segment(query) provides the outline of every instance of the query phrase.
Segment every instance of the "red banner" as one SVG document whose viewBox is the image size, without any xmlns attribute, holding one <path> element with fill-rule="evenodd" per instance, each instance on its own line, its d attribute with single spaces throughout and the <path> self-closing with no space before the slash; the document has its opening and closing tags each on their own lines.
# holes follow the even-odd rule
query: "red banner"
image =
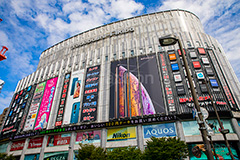
<svg viewBox="0 0 240 160">
<path fill-rule="evenodd" d="M 43 137 L 37 137 L 39 138 L 30 139 L 29 143 L 28 148 L 38 148 L 42 147 Z"/>
<path fill-rule="evenodd" d="M 21 141 L 14 142 L 12 143 L 10 151 L 22 150 L 24 148 L 25 140 L 19 140 Z"/>
<path fill-rule="evenodd" d="M 47 147 L 49 147 L 61 145 L 66 145 L 70 144 L 70 142 L 71 134 L 61 134 L 63 135 L 59 135 L 49 136 L 48 141 Z"/>
</svg>

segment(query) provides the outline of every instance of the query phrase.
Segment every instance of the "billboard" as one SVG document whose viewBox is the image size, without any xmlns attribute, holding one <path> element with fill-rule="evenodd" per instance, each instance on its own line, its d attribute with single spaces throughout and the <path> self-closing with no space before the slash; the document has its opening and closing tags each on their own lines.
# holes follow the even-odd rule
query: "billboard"
<svg viewBox="0 0 240 160">
<path fill-rule="evenodd" d="M 189 156 L 190 160 L 208 160 L 207 156 L 206 156 L 204 144 L 188 144 L 189 154 Z M 225 143 L 216 143 L 215 141 L 214 145 L 215 151 L 218 158 L 219 159 L 225 160 L 229 160 L 232 159 L 229 154 L 229 152 L 227 146 L 226 147 Z M 237 150 L 234 148 L 238 147 L 236 145 L 232 143 L 232 145 L 230 142 L 230 148 L 233 154 L 234 158 L 238 159 L 239 155 L 238 157 Z M 213 154 L 215 153 L 212 150 Z"/>
<path fill-rule="evenodd" d="M 44 160 L 67 160 L 68 158 L 68 151 L 62 151 L 64 152 L 59 152 L 49 153 L 45 153 L 44 156 Z"/>
<path fill-rule="evenodd" d="M 94 121 L 97 119 L 97 114 L 98 96 L 99 85 L 100 69 L 100 65 L 96 65 L 98 66 L 95 66 L 87 68 L 86 76 L 85 81 L 84 92 L 82 108 L 81 117 L 81 122 Z"/>
<path fill-rule="evenodd" d="M 118 141 L 132 139 L 136 139 L 136 127 L 124 127 L 126 128 L 122 128 L 108 129 L 107 132 L 107 141 Z"/>
<path fill-rule="evenodd" d="M 33 93 L 33 90 L 34 86 L 29 86 L 29 87 L 24 89 L 20 91 L 14 95 L 12 101 L 10 105 L 10 110 L 6 120 L 2 131 L 3 135 L 5 135 L 13 132 L 17 132 L 20 127 L 19 127 L 22 122 L 21 121 L 25 122 L 23 121 L 26 119 L 22 120 L 22 118 L 26 116 L 26 113 L 28 110 Z"/>
<path fill-rule="evenodd" d="M 84 70 L 80 70 L 78 71 L 72 72 L 70 85 L 67 97 L 66 105 L 65 110 L 69 111 L 67 112 L 65 112 L 64 115 L 63 124 L 76 123 L 77 123 L 79 118 L 80 102 L 81 95 L 82 91 L 83 79 L 84 74 Z"/>
<path fill-rule="evenodd" d="M 38 113 L 35 125 L 34 130 L 43 129 L 45 129 L 47 126 L 48 121 L 50 114 L 53 100 L 56 88 L 56 84 L 57 84 L 58 77 L 54 77 L 56 78 L 49 79 L 46 83 L 45 90 L 43 95 L 42 100 Z"/>
<path fill-rule="evenodd" d="M 42 147 L 43 139 L 43 137 L 40 137 L 36 138 L 30 139 L 28 146 L 28 149 L 34 148 L 38 148 Z"/>
<path fill-rule="evenodd" d="M 161 89 L 160 79 L 155 55 L 148 56 L 141 56 L 137 59 L 138 58 L 130 58 L 128 62 L 125 60 L 111 62 L 111 76 L 110 99 L 110 110 L 109 117 L 113 118 L 132 117 L 144 115 L 149 115 L 159 113 L 165 113 L 165 109 L 163 101 L 163 95 Z"/>
<path fill-rule="evenodd" d="M 84 144 L 91 143 L 95 143 L 99 142 L 100 144 L 101 136 L 101 130 L 95 130 L 97 131 L 93 131 L 79 132 L 77 134 L 75 144 L 83 143 Z"/>
<path fill-rule="evenodd" d="M 18 141 L 12 143 L 10 151 L 22 150 L 24 148 L 25 140 L 26 139 Z"/>
<path fill-rule="evenodd" d="M 161 124 L 147 125 L 143 126 L 143 132 L 144 138 L 151 138 L 152 136 L 155 137 L 172 137 L 177 135 L 176 130 L 175 123 L 164 123 L 166 124 Z"/>
<path fill-rule="evenodd" d="M 71 74 L 70 73 L 66 73 L 68 74 L 65 74 L 65 76 L 62 90 L 60 100 L 60 102 L 57 114 L 55 126 L 61 126 L 63 121 L 63 118 L 65 107 L 67 96 L 69 86 Z"/>
<path fill-rule="evenodd" d="M 26 122 L 25 123 L 24 129 L 23 129 L 24 131 L 31 130 L 33 129 L 37 115 L 38 111 L 38 109 L 40 105 L 44 91 L 46 83 L 47 82 L 43 82 L 39 84 L 36 87 L 33 97 L 30 108 L 29 109 Z"/>
<path fill-rule="evenodd" d="M 70 142 L 71 134 L 62 134 L 60 135 L 50 135 L 48 138 L 47 148 L 48 147 L 50 147 L 62 145 L 66 145 L 70 144 Z"/>
<path fill-rule="evenodd" d="M 39 158 L 40 154 L 33 154 L 29 155 L 25 155 L 24 160 L 39 160 Z"/>
</svg>

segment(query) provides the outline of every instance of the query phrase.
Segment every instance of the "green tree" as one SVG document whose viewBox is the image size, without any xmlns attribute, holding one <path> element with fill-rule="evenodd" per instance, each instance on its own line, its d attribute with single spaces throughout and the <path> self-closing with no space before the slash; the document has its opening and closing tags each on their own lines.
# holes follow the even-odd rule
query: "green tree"
<svg viewBox="0 0 240 160">
<path fill-rule="evenodd" d="M 105 160 L 106 158 L 106 152 L 103 148 L 99 147 L 95 147 L 94 145 L 90 144 L 83 144 L 79 143 L 80 147 L 78 150 L 78 154 L 76 154 L 77 159 L 80 160 Z"/>
<path fill-rule="evenodd" d="M 0 160 L 15 160 L 15 157 L 12 155 L 8 155 L 5 153 L 0 153 Z"/>
<path fill-rule="evenodd" d="M 135 147 L 127 147 L 123 148 L 117 148 L 107 152 L 107 159 L 110 160 L 142 160 L 143 157 L 141 156 L 143 155 L 140 149 L 139 149 Z"/>
<path fill-rule="evenodd" d="M 147 146 L 144 153 L 144 159 L 149 160 L 179 160 L 187 157 L 188 155 L 188 148 L 186 143 L 175 137 L 171 138 L 172 137 L 164 138 L 166 137 L 161 138 L 158 138 L 152 137 L 150 141 L 147 141 Z"/>
</svg>

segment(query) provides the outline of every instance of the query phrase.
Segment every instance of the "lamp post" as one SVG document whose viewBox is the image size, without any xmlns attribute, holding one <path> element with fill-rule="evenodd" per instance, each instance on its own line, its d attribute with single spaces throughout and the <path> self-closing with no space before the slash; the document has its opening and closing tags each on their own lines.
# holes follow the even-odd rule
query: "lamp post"
<svg viewBox="0 0 240 160">
<path fill-rule="evenodd" d="M 194 104 L 197 110 L 197 112 L 199 119 L 198 123 L 199 127 L 199 129 L 201 132 L 202 137 L 203 141 L 206 151 L 206 155 L 208 159 L 209 160 L 214 160 L 212 152 L 210 143 L 208 139 L 207 138 L 207 132 L 206 128 L 204 124 L 202 112 L 201 112 L 197 96 L 190 73 L 188 65 L 185 54 L 184 53 L 182 45 L 180 40 L 174 35 L 169 35 L 159 38 L 159 42 L 161 46 L 168 46 L 173 45 L 177 43 L 178 43 L 183 59 L 185 70 L 186 68 L 187 78 L 188 79 L 190 86 L 191 92 L 193 99 Z"/>
<path fill-rule="evenodd" d="M 230 157 L 234 160 L 234 157 L 231 150 L 229 143 L 227 139 L 226 134 L 230 132 L 229 131 L 228 129 L 224 129 L 224 128 L 221 122 L 220 118 L 218 114 L 217 109 L 213 100 L 213 99 L 212 95 L 208 86 L 208 82 L 209 81 L 205 80 L 202 82 L 207 85 L 206 86 L 208 93 L 210 97 L 211 102 L 214 109 L 215 113 L 217 117 L 218 122 L 221 130 L 219 131 L 221 132 L 223 136 L 227 147 L 229 152 Z"/>
</svg>

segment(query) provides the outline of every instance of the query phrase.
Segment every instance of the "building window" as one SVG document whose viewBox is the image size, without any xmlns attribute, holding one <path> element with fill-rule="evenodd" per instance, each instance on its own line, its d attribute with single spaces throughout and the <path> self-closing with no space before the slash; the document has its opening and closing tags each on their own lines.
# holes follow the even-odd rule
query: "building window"
<svg viewBox="0 0 240 160">
<path fill-rule="evenodd" d="M 135 55 L 134 54 L 134 50 L 131 50 L 131 56 Z"/>
<path fill-rule="evenodd" d="M 143 50 L 144 49 L 140 48 L 140 54 L 143 54 Z"/>
<path fill-rule="evenodd" d="M 108 56 L 105 56 L 105 61 L 108 61 Z"/>
<path fill-rule="evenodd" d="M 125 55 L 125 52 L 122 52 L 122 56 L 124 59 Z"/>
<path fill-rule="evenodd" d="M 162 49 L 162 48 L 159 44 L 158 47 L 159 51 L 163 50 Z"/>
<path fill-rule="evenodd" d="M 90 60 L 89 65 L 92 65 L 92 60 Z"/>
<path fill-rule="evenodd" d="M 83 62 L 82 65 L 83 69 L 85 66 L 85 62 Z"/>
<path fill-rule="evenodd" d="M 149 47 L 149 52 L 152 53 L 152 47 Z"/>
<path fill-rule="evenodd" d="M 209 46 L 207 42 L 204 42 L 207 49 L 208 47 L 209 49 Z"/>
<path fill-rule="evenodd" d="M 114 53 L 113 56 L 114 59 L 116 59 L 116 53 Z"/>
<path fill-rule="evenodd" d="M 97 62 L 99 65 L 100 61 L 100 57 L 97 58 Z"/>
<path fill-rule="evenodd" d="M 190 47 L 192 46 L 190 41 L 187 41 L 187 46 Z"/>
<path fill-rule="evenodd" d="M 199 41 L 196 41 L 197 47 L 200 47 L 201 46 Z"/>
<path fill-rule="evenodd" d="M 216 48 L 214 44 L 212 44 L 212 45 L 214 49 L 215 51 L 216 49 Z"/>
</svg>

